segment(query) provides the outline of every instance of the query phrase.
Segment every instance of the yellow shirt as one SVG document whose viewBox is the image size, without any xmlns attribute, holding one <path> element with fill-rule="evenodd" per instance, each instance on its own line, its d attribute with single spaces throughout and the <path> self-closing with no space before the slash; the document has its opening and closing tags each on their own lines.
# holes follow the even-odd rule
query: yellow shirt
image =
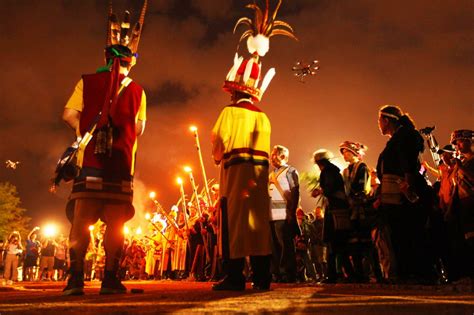
<svg viewBox="0 0 474 315">
<path fill-rule="evenodd" d="M 253 110 L 249 110 L 241 107 L 227 106 L 223 110 L 217 120 L 212 131 L 213 152 L 212 152 L 215 162 L 227 161 L 237 159 L 243 159 L 268 160 L 270 149 L 270 139 L 271 125 L 265 113 Z"/>
</svg>

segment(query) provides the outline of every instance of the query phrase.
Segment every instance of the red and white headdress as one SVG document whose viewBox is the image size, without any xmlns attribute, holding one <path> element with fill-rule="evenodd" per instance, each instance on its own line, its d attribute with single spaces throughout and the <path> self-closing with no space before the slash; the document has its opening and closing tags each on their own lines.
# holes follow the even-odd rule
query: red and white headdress
<svg viewBox="0 0 474 315">
<path fill-rule="evenodd" d="M 234 64 L 228 73 L 223 87 L 225 91 L 231 92 L 238 91 L 251 95 L 254 100 L 259 101 L 266 90 L 275 73 L 275 69 L 271 67 L 261 82 L 261 73 L 262 65 L 259 58 L 264 56 L 269 50 L 269 41 L 270 37 L 277 35 L 287 36 L 296 40 L 292 27 L 288 23 L 274 19 L 275 18 L 283 0 L 278 0 L 278 3 L 272 15 L 269 14 L 269 0 L 266 0 L 266 6 L 264 11 L 256 4 L 254 0 L 254 4 L 249 4 L 245 7 L 255 11 L 255 16 L 253 20 L 247 17 L 243 17 L 238 20 L 234 28 L 234 34 L 239 24 L 245 24 L 250 28 L 241 35 L 240 42 L 247 37 L 247 49 L 251 55 L 248 59 L 240 58 L 236 52 L 234 59 Z"/>
</svg>

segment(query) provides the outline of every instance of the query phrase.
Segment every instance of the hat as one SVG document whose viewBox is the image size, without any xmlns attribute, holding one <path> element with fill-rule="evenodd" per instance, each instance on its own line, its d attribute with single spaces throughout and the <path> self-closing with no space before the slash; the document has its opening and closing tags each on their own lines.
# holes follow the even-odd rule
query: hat
<svg viewBox="0 0 474 315">
<path fill-rule="evenodd" d="M 264 56 L 269 50 L 269 41 L 270 37 L 277 35 L 287 36 L 296 40 L 292 27 L 287 23 L 275 19 L 280 6 L 283 0 L 279 0 L 273 14 L 269 15 L 269 0 L 267 0 L 265 9 L 263 11 L 255 2 L 245 7 L 255 11 L 255 17 L 253 20 L 247 17 L 243 17 L 239 19 L 234 27 L 234 34 L 239 24 L 245 24 L 250 28 L 241 35 L 239 42 L 247 37 L 247 48 L 251 56 L 246 59 L 235 54 L 233 65 L 226 77 L 223 88 L 226 91 L 232 93 L 236 91 L 250 95 L 256 101 L 260 101 L 268 86 L 275 74 L 275 69 L 271 67 L 261 81 L 261 73 L 262 65 L 259 58 Z"/>
<path fill-rule="evenodd" d="M 333 158 L 334 156 L 331 152 L 325 149 L 321 149 L 316 151 L 313 153 L 313 158 L 315 163 L 322 160 L 329 160 Z"/>
<path fill-rule="evenodd" d="M 457 140 L 467 140 L 472 141 L 474 136 L 474 131 L 465 129 L 460 129 L 452 132 L 451 137 L 450 143 L 454 145 L 455 144 Z"/>
<path fill-rule="evenodd" d="M 144 19 L 147 7 L 147 0 L 145 0 L 140 15 L 139 19 L 131 31 L 130 15 L 130 11 L 125 11 L 123 20 L 120 22 L 112 9 L 112 0 L 109 1 L 109 14 L 107 30 L 106 47 L 117 45 L 126 47 L 131 50 L 132 55 L 130 59 L 130 64 L 133 66 L 136 62 L 138 46 L 142 31 L 144 22 Z M 123 56 L 111 55 L 111 57 L 119 57 L 122 59 L 127 59 L 127 56 Z"/>
<path fill-rule="evenodd" d="M 349 141 L 345 141 L 339 145 L 340 151 L 342 155 L 343 151 L 343 150 L 347 150 L 351 152 L 355 155 L 361 158 L 365 155 L 365 152 L 368 148 L 364 145 L 360 143 L 356 142 Z"/>
<path fill-rule="evenodd" d="M 442 148 L 437 151 L 438 154 L 441 154 L 445 152 L 449 153 L 453 153 L 455 152 L 455 148 L 450 144 L 446 145 Z"/>
</svg>

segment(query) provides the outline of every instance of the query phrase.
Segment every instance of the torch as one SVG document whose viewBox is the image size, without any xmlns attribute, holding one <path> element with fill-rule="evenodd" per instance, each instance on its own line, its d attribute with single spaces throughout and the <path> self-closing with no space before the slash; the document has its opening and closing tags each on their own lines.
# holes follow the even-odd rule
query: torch
<svg viewBox="0 0 474 315">
<path fill-rule="evenodd" d="M 193 191 L 193 194 L 195 198 L 197 203 L 197 207 L 199 211 L 200 216 L 202 216 L 202 211 L 198 196 L 198 193 L 194 178 L 192 173 L 192 169 L 188 166 L 185 166 L 184 169 L 185 172 L 188 173 L 192 187 Z"/>
<path fill-rule="evenodd" d="M 203 231 L 204 230 L 203 221 L 202 223 L 203 214 L 198 196 L 198 192 L 197 189 L 192 172 L 192 170 L 189 166 L 185 166 L 184 169 L 189 175 L 191 184 L 192 185 L 193 193 L 195 196 L 197 204 L 197 208 L 199 212 L 201 219 L 199 219 L 201 231 Z M 203 240 L 204 247 L 206 255 L 206 257 L 210 262 L 210 258 L 208 246 L 207 237 L 201 232 L 201 236 Z"/>
<path fill-rule="evenodd" d="M 177 231 L 179 231 L 179 227 L 175 220 L 169 216 L 169 215 L 162 207 L 159 202 L 155 199 L 156 197 L 156 193 L 153 191 L 149 193 L 150 200 L 151 199 L 152 200 L 156 207 L 157 211 L 159 211 L 161 214 L 170 225 Z M 150 221 L 151 215 L 147 213 L 145 216 L 146 219 Z M 151 220 L 150 222 L 154 225 L 154 224 Z M 148 214 L 148 219 L 147 217 Z"/>
<path fill-rule="evenodd" d="M 186 200 L 184 191 L 183 182 L 181 178 L 179 176 L 177 179 L 177 182 L 180 187 L 180 191 L 182 203 L 182 207 L 183 213 L 186 229 L 187 232 L 189 228 L 187 220 L 187 211 Z"/>
<path fill-rule="evenodd" d="M 190 126 L 189 130 L 194 134 L 196 145 L 200 162 L 205 189 L 208 202 L 208 205 L 210 205 L 211 201 L 207 178 L 205 169 L 203 161 L 198 132 L 198 128 L 195 126 Z"/>
</svg>

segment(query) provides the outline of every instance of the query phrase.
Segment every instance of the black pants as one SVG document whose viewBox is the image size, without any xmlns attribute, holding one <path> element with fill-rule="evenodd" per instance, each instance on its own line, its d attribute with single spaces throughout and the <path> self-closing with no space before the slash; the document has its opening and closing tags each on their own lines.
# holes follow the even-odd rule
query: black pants
<svg viewBox="0 0 474 315">
<path fill-rule="evenodd" d="M 252 282 L 259 285 L 269 284 L 271 280 L 270 266 L 271 256 L 270 255 L 266 256 L 250 256 L 250 260 L 252 271 Z M 243 274 L 245 263 L 245 258 L 239 258 L 235 259 L 229 259 L 223 261 L 223 266 L 225 274 L 229 281 L 238 284 L 245 283 L 245 278 Z"/>
<path fill-rule="evenodd" d="M 271 221 L 272 245 L 272 265 L 271 270 L 273 275 L 286 277 L 290 280 L 296 280 L 296 259 L 294 241 L 295 234 L 294 227 L 285 220 Z"/>
</svg>

